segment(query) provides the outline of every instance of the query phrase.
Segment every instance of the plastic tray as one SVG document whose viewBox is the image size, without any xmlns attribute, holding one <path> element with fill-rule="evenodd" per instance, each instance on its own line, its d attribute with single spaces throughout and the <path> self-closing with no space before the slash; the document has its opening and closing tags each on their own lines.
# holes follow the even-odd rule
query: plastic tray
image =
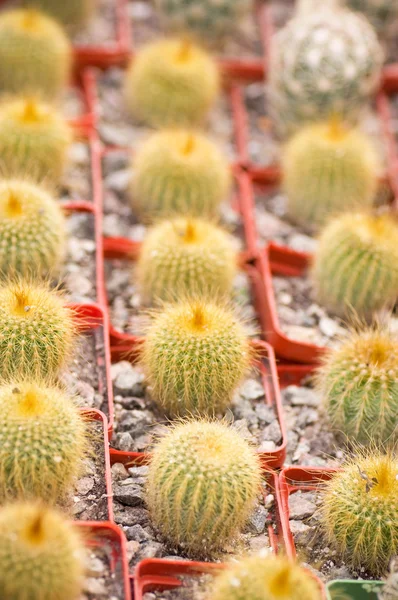
<svg viewBox="0 0 398 600">
<path fill-rule="evenodd" d="M 379 600 L 379 597 L 374 590 L 383 588 L 384 583 L 377 581 L 363 580 L 359 581 L 347 580 L 336 580 L 328 583 L 326 587 L 326 600 L 335 600 L 339 598 L 343 598 L 346 600 Z M 367 591 L 366 586 L 371 586 L 373 591 Z"/>
<path fill-rule="evenodd" d="M 93 522 L 74 522 L 75 526 L 82 531 L 87 540 L 88 547 L 98 547 L 110 552 L 110 562 L 112 577 L 121 581 L 123 592 L 123 596 L 117 600 L 132 600 L 132 596 L 129 577 L 127 551 L 127 542 L 124 534 L 118 526 L 111 522 Z"/>
</svg>

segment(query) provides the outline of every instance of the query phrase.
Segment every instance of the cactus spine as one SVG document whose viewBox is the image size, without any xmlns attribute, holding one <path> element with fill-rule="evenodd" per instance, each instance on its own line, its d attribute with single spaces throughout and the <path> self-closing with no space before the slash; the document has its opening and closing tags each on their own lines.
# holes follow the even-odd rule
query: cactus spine
<svg viewBox="0 0 398 600">
<path fill-rule="evenodd" d="M 255 556 L 242 559 L 221 572 L 215 579 L 213 587 L 209 595 L 209 600 L 303 600 L 321 600 L 321 591 L 314 578 L 301 567 L 283 556 Z"/>
<path fill-rule="evenodd" d="M 153 219 L 157 217 L 169 218 L 174 214 L 180 213 L 186 215 L 206 217 L 216 216 L 220 204 L 227 196 L 231 180 L 229 165 L 217 147 L 203 135 L 187 131 L 173 130 L 154 133 L 136 153 L 133 164 L 133 176 L 131 180 L 130 192 L 133 208 L 143 219 Z"/>
<path fill-rule="evenodd" d="M 155 300 L 169 300 L 199 294 L 203 297 L 213 298 L 230 294 L 234 277 L 236 273 L 237 258 L 232 239 L 226 232 L 206 221 L 181 217 L 172 221 L 162 222 L 149 231 L 143 243 L 138 264 L 138 278 L 144 299 L 148 302 Z"/>
<path fill-rule="evenodd" d="M 59 2 L 59 0 L 24 0 L 24 5 L 28 7 L 34 7 L 45 12 L 68 28 L 68 30 L 74 31 L 79 29 L 85 25 L 90 19 L 93 16 L 95 8 L 95 0 L 69 0 L 66 2 Z"/>
<path fill-rule="evenodd" d="M 44 180 L 53 182 L 57 182 L 62 176 L 66 161 L 68 148 L 72 138 L 70 129 L 63 117 L 53 108 L 46 104 L 30 98 L 22 98 L 0 104 L 0 154 L 3 168 L 7 174 L 19 175 L 23 176 L 28 173 L 40 182 Z"/>
<path fill-rule="evenodd" d="M 51 101 L 63 91 L 69 80 L 71 69 L 71 45 L 62 29 L 53 19 L 31 9 L 25 10 L 21 9 L 1 13 L 0 19 L 0 92 L 17 94 L 36 93 L 40 94 Z"/>
<path fill-rule="evenodd" d="M 44 190 L 33 184 L 14 179 L 0 181 L 0 269 L 5 273 L 36 274 L 41 275 L 55 270 L 61 264 L 65 251 L 65 222 L 62 210 L 52 197 Z"/>
<path fill-rule="evenodd" d="M 153 522 L 170 544 L 181 546 L 186 554 L 196 557 L 210 557 L 222 550 L 241 530 L 250 515 L 260 488 L 261 472 L 259 460 L 255 452 L 237 432 L 222 423 L 198 421 L 176 424 L 154 447 L 148 475 L 147 500 Z"/>
<path fill-rule="evenodd" d="M 82 541 L 73 525 L 65 520 L 59 513 L 51 509 L 28 503 L 17 503 L 0 508 L 0 588 L 3 600 L 74 600 L 78 598 L 83 588 L 85 552 Z"/>
<path fill-rule="evenodd" d="M 173 126 L 180 125 L 185 126 L 198 125 L 203 121 L 216 100 L 220 89 L 220 78 L 217 65 L 207 53 L 197 46 L 186 40 L 174 39 L 167 39 L 154 42 L 143 48 L 130 66 L 126 78 L 125 94 L 127 107 L 136 117 L 155 127 Z"/>
<path fill-rule="evenodd" d="M 234 392 L 249 368 L 252 356 L 248 339 L 244 327 L 230 310 L 210 301 L 188 300 L 167 306 L 154 314 L 153 320 L 148 329 L 143 347 L 141 359 L 154 400 L 160 404 L 169 415 L 201 414 L 212 415 L 222 413 L 230 403 Z"/>
<path fill-rule="evenodd" d="M 27 377 L 31 376 L 36 379 L 54 377 L 66 363 L 71 353 L 76 333 L 73 311 L 65 305 L 62 295 L 57 291 L 49 289 L 48 284 L 41 282 L 31 283 L 22 279 L 2 284 L 0 288 L 0 375 L 3 380 L 12 380 L 16 377 Z"/>
<path fill-rule="evenodd" d="M 358 332 L 352 331 L 350 335 L 339 348 L 331 350 L 327 355 L 318 375 L 318 383 L 331 424 L 336 431 L 342 431 L 350 441 L 367 444 L 371 441 L 383 444 L 394 443 L 398 436 L 397 422 L 398 418 L 398 345 L 387 329 L 376 326 Z"/>
<path fill-rule="evenodd" d="M 379 85 L 383 57 L 383 53 L 374 31 L 365 18 L 346 9 L 328 4 L 319 8 L 319 2 L 316 10 L 302 10 L 274 37 L 271 58 L 268 89 L 269 95 L 269 107 L 277 127 L 282 134 L 289 134 L 305 122 L 316 121 L 329 117 L 333 114 L 340 114 L 346 120 L 356 122 L 361 111 Z"/>
<path fill-rule="evenodd" d="M 321 511 L 323 527 L 329 542 L 344 556 L 346 561 L 354 567 L 363 567 L 375 576 L 385 572 L 392 557 L 398 553 L 398 462 L 392 454 L 369 453 L 353 459 L 326 484 Z"/>
<path fill-rule="evenodd" d="M 288 197 L 290 215 L 295 221 L 307 226 L 323 224 L 331 214 L 371 206 L 376 192 L 379 169 L 379 161 L 370 140 L 358 130 L 344 128 L 339 119 L 334 118 L 330 122 L 307 126 L 298 132 L 287 144 L 283 158 L 284 187 Z"/>
<path fill-rule="evenodd" d="M 360 213 L 354 214 L 346 213 L 331 221 L 321 233 L 313 267 L 313 276 L 316 294 L 319 301 L 336 313 L 343 314 L 351 307 L 361 316 L 370 317 L 374 312 L 395 302 L 398 288 L 398 254 L 397 243 L 398 227 L 393 217 L 386 215 L 373 216 Z"/>
</svg>

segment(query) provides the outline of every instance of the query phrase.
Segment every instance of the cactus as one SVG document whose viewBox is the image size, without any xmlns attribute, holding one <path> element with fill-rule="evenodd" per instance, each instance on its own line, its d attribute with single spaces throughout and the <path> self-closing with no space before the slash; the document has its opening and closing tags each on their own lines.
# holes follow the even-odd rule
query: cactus
<svg viewBox="0 0 398 600">
<path fill-rule="evenodd" d="M 334 429 L 347 435 L 348 440 L 364 444 L 375 441 L 379 444 L 393 443 L 398 438 L 398 345 L 388 330 L 377 325 L 358 331 L 353 331 L 340 347 L 332 350 L 325 356 L 324 363 L 318 373 L 318 384 L 329 418 Z"/>
<path fill-rule="evenodd" d="M 0 286 L 0 377 L 4 380 L 10 381 L 17 377 L 49 378 L 56 376 L 59 371 L 66 363 L 72 351 L 76 334 L 76 329 L 73 310 L 65 305 L 62 295 L 57 290 L 50 290 L 48 284 L 44 282 L 31 283 L 27 280 L 19 279 L 18 280 L 4 283 Z"/>
<path fill-rule="evenodd" d="M 196 0 L 157 0 L 156 4 L 165 26 L 169 29 L 183 32 L 188 31 L 197 37 L 201 41 L 206 40 L 212 43 L 216 42 L 224 41 L 227 36 L 235 32 L 243 18 L 251 13 L 252 8 L 252 4 L 251 0 L 200 0 L 200 3 Z"/>
<path fill-rule="evenodd" d="M 72 488 L 82 467 L 86 444 L 86 426 L 82 416 L 74 401 L 53 385 L 38 384 L 28 380 L 15 380 L 0 387 L 0 411 L 2 415 L 2 425 L 0 433 L 0 498 L 37 499 L 53 503 L 63 499 Z"/>
<path fill-rule="evenodd" d="M 62 515 L 52 509 L 28 503 L 17 503 L 0 508 L 0 585 L 1 597 L 5 600 L 74 600 L 79 597 L 83 589 L 85 552 L 82 540 L 73 525 L 64 519 Z"/>
<path fill-rule="evenodd" d="M 346 213 L 331 221 L 321 233 L 312 272 L 317 299 L 337 314 L 343 314 L 351 307 L 361 316 L 368 318 L 376 311 L 395 302 L 398 290 L 398 251 L 397 247 L 398 227 L 393 217 L 387 214 L 376 216 L 359 213 Z"/>
<path fill-rule="evenodd" d="M 95 0 L 68 0 L 65 2 L 61 2 L 58 0 L 24 0 L 23 4 L 27 7 L 34 7 L 45 12 L 65 26 L 72 32 L 81 28 L 88 22 L 93 15 L 95 8 Z"/>
<path fill-rule="evenodd" d="M 371 206 L 375 196 L 379 171 L 379 161 L 371 142 L 364 134 L 357 130 L 344 128 L 339 120 L 335 118 L 329 122 L 306 126 L 295 135 L 287 144 L 283 158 L 283 166 L 284 186 L 288 199 L 289 212 L 294 221 L 306 226 L 323 224 L 330 215 L 352 209 Z"/>
<path fill-rule="evenodd" d="M 398 551 L 398 460 L 391 454 L 382 455 L 376 452 L 368 452 L 351 460 L 327 482 L 323 494 L 320 519 L 328 541 L 345 559 L 347 564 L 367 570 L 372 576 L 378 576 L 386 570 L 391 559 Z"/>
<path fill-rule="evenodd" d="M 282 135 L 289 134 L 305 122 L 316 121 L 338 114 L 350 122 L 356 122 L 363 108 L 379 85 L 383 57 L 383 53 L 375 33 L 370 25 L 364 17 L 343 8 L 326 5 L 320 8 L 317 1 L 315 10 L 301 11 L 274 37 L 271 55 L 268 90 L 269 109 L 277 128 Z"/>
<path fill-rule="evenodd" d="M 50 17 L 30 9 L 26 10 L 21 9 L 1 13 L 0 19 L 0 92 L 20 94 L 28 93 L 39 94 L 43 97 L 52 100 L 62 92 L 69 80 L 71 69 L 71 45 L 61 27 Z"/>
<path fill-rule="evenodd" d="M 68 148 L 72 140 L 71 131 L 63 117 L 53 108 L 32 98 L 22 98 L 0 104 L 0 152 L 2 168 L 8 175 L 24 175 L 28 173 L 40 182 L 44 180 L 54 182 L 58 182 L 62 175 L 66 161 Z"/>
<path fill-rule="evenodd" d="M 229 568 L 222 570 L 215 579 L 208 600 L 321 600 L 322 596 L 320 588 L 313 577 L 301 567 L 284 556 L 260 555 L 245 558 L 235 563 L 231 564 Z"/>
<path fill-rule="evenodd" d="M 390 24 L 398 18 L 398 4 L 389 0 L 348 0 L 347 5 L 353 10 L 361 12 L 367 17 L 378 33 L 383 34 Z"/>
<path fill-rule="evenodd" d="M 231 180 L 230 170 L 227 161 L 216 146 L 204 136 L 198 133 L 178 131 L 161 131 L 152 135 L 136 153 L 133 164 L 133 176 L 131 180 L 130 192 L 133 208 L 142 218 L 151 219 L 158 217 L 170 218 L 173 214 L 181 213 L 187 215 L 208 217 L 216 215 L 220 204 L 227 196 Z"/>
<path fill-rule="evenodd" d="M 166 307 L 154 313 L 153 320 L 148 329 L 141 355 L 141 359 L 154 400 L 170 415 L 200 414 L 211 415 L 222 413 L 230 403 L 234 391 L 241 381 L 249 368 L 252 356 L 248 339 L 244 327 L 231 310 L 211 301 L 187 300 Z"/>
<path fill-rule="evenodd" d="M 147 488 L 147 501 L 153 523 L 169 543 L 181 547 L 188 556 L 208 558 L 223 550 L 227 543 L 232 541 L 241 530 L 253 510 L 255 501 L 260 489 L 261 474 L 260 463 L 256 453 L 236 431 L 222 423 L 201 421 L 193 421 L 174 425 L 154 447 L 149 470 Z"/>
<path fill-rule="evenodd" d="M 64 255 L 65 247 L 65 223 L 62 210 L 49 193 L 34 184 L 16 180 L 0 181 L 0 269 L 3 273 L 42 274 L 55 270 L 59 265 Z"/>
<path fill-rule="evenodd" d="M 132 63 L 127 73 L 125 85 L 126 106 L 139 119 L 154 127 L 174 126 L 179 125 L 185 126 L 198 125 L 203 121 L 216 100 L 220 90 L 220 78 L 217 65 L 209 55 L 199 47 L 186 40 L 166 39 L 151 43 L 142 49 Z"/>
<path fill-rule="evenodd" d="M 143 243 L 138 264 L 138 279 L 145 302 L 156 300 L 170 300 L 199 294 L 203 297 L 213 298 L 218 296 L 222 297 L 230 294 L 236 270 L 237 259 L 232 238 L 221 229 L 203 220 L 180 217 L 171 221 L 165 221 L 154 227 L 148 233 Z"/>
</svg>

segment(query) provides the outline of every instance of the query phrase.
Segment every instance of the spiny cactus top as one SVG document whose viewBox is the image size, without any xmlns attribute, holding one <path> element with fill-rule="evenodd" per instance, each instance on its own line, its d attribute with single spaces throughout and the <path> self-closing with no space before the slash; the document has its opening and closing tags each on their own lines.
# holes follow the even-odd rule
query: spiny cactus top
<svg viewBox="0 0 398 600">
<path fill-rule="evenodd" d="M 148 474 L 147 500 L 153 522 L 170 544 L 179 546 L 190 556 L 207 558 L 223 550 L 227 543 L 233 540 L 240 531 L 249 517 L 260 489 L 261 473 L 259 460 L 255 452 L 238 432 L 222 423 L 201 421 L 193 421 L 174 425 L 154 448 Z"/>
<path fill-rule="evenodd" d="M 43 275 L 56 270 L 59 266 L 64 256 L 66 243 L 65 222 L 63 212 L 52 196 L 40 187 L 33 184 L 15 179 L 0 181 L 0 270 L 6 274 L 18 273 L 26 275 L 33 274 Z"/>
<path fill-rule="evenodd" d="M 277 126 L 283 135 L 290 132 L 307 121 L 315 121 L 329 116 L 334 113 L 340 114 L 349 120 L 356 120 L 359 113 L 379 84 L 383 59 L 383 53 L 373 29 L 363 16 L 343 8 L 325 6 L 303 14 L 299 12 L 273 39 L 269 77 L 269 100 L 270 110 Z"/>
<path fill-rule="evenodd" d="M 0 587 L 2 600 L 76 600 L 80 595 L 83 589 L 85 553 L 83 543 L 73 525 L 60 514 L 51 509 L 28 503 L 15 503 L 0 508 Z"/>
<path fill-rule="evenodd" d="M 62 28 L 51 18 L 32 9 L 5 11 L 0 15 L 0 93 L 39 93 L 44 97 L 52 100 L 63 91 L 69 80 L 71 69 L 71 45 Z"/>
<path fill-rule="evenodd" d="M 252 11 L 253 7 L 252 0 L 202 0 L 199 2 L 196 0 L 156 0 L 157 6 L 166 27 L 172 30 L 184 32 L 188 31 L 197 36 L 201 42 L 206 39 L 212 43 L 223 41 L 226 37 L 237 29 L 242 19 Z"/>
<path fill-rule="evenodd" d="M 336 115 L 330 121 L 306 126 L 297 132 L 287 144 L 282 157 L 284 188 L 287 194 L 289 213 L 292 219 L 308 228 L 324 223 L 332 215 L 350 210 L 363 209 L 372 205 L 377 188 L 380 162 L 370 139 L 358 130 L 345 127 Z"/>
<path fill-rule="evenodd" d="M 385 444 L 394 443 L 398 436 L 398 343 L 385 327 L 377 326 L 351 332 L 339 348 L 331 350 L 327 355 L 318 375 L 318 383 L 329 417 L 334 429 L 347 435 L 349 441 L 355 441 L 366 444 L 373 441 Z"/>
<path fill-rule="evenodd" d="M 383 455 L 370 450 L 367 455 L 355 457 L 340 471 L 336 473 L 326 485 L 323 496 L 321 522 L 330 543 L 344 556 L 346 561 L 356 568 L 365 568 L 372 576 L 378 576 L 386 571 L 390 561 L 398 552 L 398 460 L 391 454 Z"/>
<path fill-rule="evenodd" d="M 232 564 L 218 575 L 215 579 L 213 587 L 208 596 L 209 600 L 321 600 L 322 596 L 320 587 L 312 576 L 301 567 L 284 556 L 261 555 L 248 557 Z"/>
<path fill-rule="evenodd" d="M 391 0 L 347 0 L 347 4 L 352 10 L 356 10 L 363 13 L 369 20 L 378 32 L 383 35 L 391 24 L 398 18 L 398 4 Z"/>
<path fill-rule="evenodd" d="M 330 222 L 321 233 L 313 265 L 313 277 L 318 300 L 336 313 L 343 314 L 352 307 L 360 316 L 369 317 L 377 310 L 392 305 L 397 298 L 398 284 L 398 226 L 394 218 L 388 214 L 377 216 L 360 213 L 346 213 Z"/>
<path fill-rule="evenodd" d="M 143 347 L 141 359 L 154 399 L 171 415 L 184 415 L 188 414 L 211 415 L 222 413 L 231 401 L 233 393 L 245 375 L 250 365 L 252 354 L 244 326 L 236 317 L 234 312 L 213 301 L 206 302 L 192 299 L 180 301 L 154 313 L 153 320 L 148 329 Z"/>
<path fill-rule="evenodd" d="M 0 412 L 2 416 L 2 425 L 0 431 L 0 498 L 41 499 L 47 503 L 62 501 L 71 490 L 78 474 L 82 471 L 86 447 L 86 428 L 84 420 L 74 401 L 53 385 L 38 384 L 31 381 L 16 379 L 9 384 L 0 387 Z"/>
<path fill-rule="evenodd" d="M 204 50 L 186 40 L 174 39 L 166 39 L 153 42 L 142 49 L 132 63 L 126 77 L 125 93 L 127 106 L 138 118 L 155 127 L 173 126 L 178 125 L 187 126 L 200 124 L 204 119 L 216 100 L 220 89 L 220 78 L 217 64 Z"/>
<path fill-rule="evenodd" d="M 65 305 L 62 295 L 54 290 L 50 290 L 48 284 L 40 282 L 31 283 L 23 279 L 4 283 L 0 287 L 0 376 L 4 379 L 11 380 L 16 376 L 32 376 L 36 378 L 50 378 L 56 376 L 61 368 L 65 365 L 72 351 L 76 334 L 76 328 L 73 311 Z"/>
<path fill-rule="evenodd" d="M 28 97 L 13 100 L 0 104 L 0 145 L 1 167 L 2 172 L 9 176 L 13 175 L 28 176 L 40 182 L 44 181 L 57 182 L 62 175 L 66 161 L 68 148 L 72 140 L 71 130 L 62 115 L 51 106 L 32 98 Z"/>
<path fill-rule="evenodd" d="M 196 294 L 213 299 L 217 296 L 226 297 L 231 293 L 233 280 L 237 270 L 237 258 L 233 238 L 223 230 L 201 219 L 187 219 L 182 217 L 169 221 L 165 221 L 154 227 L 149 231 L 143 243 L 140 255 L 137 274 L 144 299 L 148 302 L 155 300 L 171 300 Z"/>
<path fill-rule="evenodd" d="M 34 7 L 47 13 L 67 27 L 68 31 L 72 32 L 79 29 L 86 24 L 93 15 L 95 8 L 96 0 L 68 0 L 64 1 L 56 0 L 22 0 L 25 7 Z"/>
<path fill-rule="evenodd" d="M 155 133 L 144 142 L 133 159 L 133 172 L 130 189 L 133 207 L 140 217 L 149 220 L 158 217 L 172 218 L 178 214 L 206 217 L 217 215 L 221 201 L 226 199 L 231 181 L 230 169 L 227 161 L 216 145 L 200 133 L 183 130 L 166 130 Z"/>
</svg>

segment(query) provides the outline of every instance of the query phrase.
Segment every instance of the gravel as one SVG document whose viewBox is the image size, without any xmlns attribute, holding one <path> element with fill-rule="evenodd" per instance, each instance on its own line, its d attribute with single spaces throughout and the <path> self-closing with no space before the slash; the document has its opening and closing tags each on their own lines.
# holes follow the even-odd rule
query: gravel
<svg viewBox="0 0 398 600">
<path fill-rule="evenodd" d="M 69 150 L 67 166 L 57 194 L 60 200 L 68 202 L 81 200 L 89 202 L 93 200 L 91 174 L 91 157 L 89 144 L 83 140 L 76 140 L 72 144 Z"/>
<path fill-rule="evenodd" d="M 181 587 L 177 587 L 169 590 L 165 590 L 161 591 L 157 590 L 143 594 L 143 600 L 205 600 L 209 597 L 206 592 L 212 581 L 212 576 L 208 574 L 195 575 L 197 576 L 181 575 L 177 576 L 181 583 Z"/>
<path fill-rule="evenodd" d="M 96 262 L 95 222 L 93 213 L 70 213 L 67 219 L 67 256 L 64 262 L 60 278 L 65 289 L 68 302 L 85 304 L 97 301 Z"/>
<path fill-rule="evenodd" d="M 113 564 L 114 560 L 113 548 L 101 538 L 101 546 L 91 546 L 87 556 L 87 571 L 84 586 L 84 592 L 79 600 L 98 600 L 101 598 L 108 600 L 123 600 L 125 596 L 122 582 L 121 565 L 117 563 L 116 568 Z"/>
</svg>

